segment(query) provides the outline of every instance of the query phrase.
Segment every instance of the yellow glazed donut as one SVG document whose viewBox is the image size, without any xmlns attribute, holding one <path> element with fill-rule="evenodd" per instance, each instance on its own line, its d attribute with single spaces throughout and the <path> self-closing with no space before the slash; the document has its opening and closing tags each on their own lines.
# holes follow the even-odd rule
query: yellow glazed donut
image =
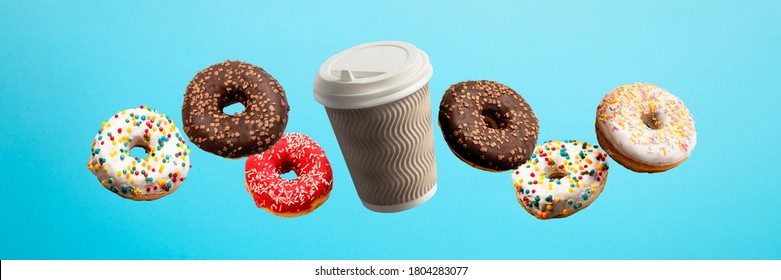
<svg viewBox="0 0 781 280">
<path fill-rule="evenodd" d="M 511 174 L 516 191 L 516 197 L 525 210 L 539 219 L 562 218 L 573 214 L 589 206 L 601 193 L 606 183 L 608 172 L 607 154 L 603 153 L 597 146 L 574 140 L 561 141 L 557 140 L 547 142 L 536 147 L 530 159 Z"/>
<path fill-rule="evenodd" d="M 124 110 L 112 116 L 108 121 L 103 124 L 92 142 L 89 161 L 86 166 L 98 179 L 105 188 L 125 198 L 136 200 L 153 200 L 174 192 L 184 181 L 190 168 L 189 152 L 183 136 L 171 120 L 145 106 Z M 147 158 L 141 159 L 130 156 L 130 150 L 134 147 L 143 147 L 148 153 Z"/>
<path fill-rule="evenodd" d="M 651 84 L 636 83 L 621 86 L 610 91 L 602 100 L 597 109 L 595 126 L 598 140 L 607 153 L 619 163 L 627 168 L 636 172 L 646 172 L 650 173 L 666 171 L 678 165 L 688 158 L 696 144 L 696 131 L 692 117 L 688 110 L 680 99 L 661 88 Z"/>
</svg>

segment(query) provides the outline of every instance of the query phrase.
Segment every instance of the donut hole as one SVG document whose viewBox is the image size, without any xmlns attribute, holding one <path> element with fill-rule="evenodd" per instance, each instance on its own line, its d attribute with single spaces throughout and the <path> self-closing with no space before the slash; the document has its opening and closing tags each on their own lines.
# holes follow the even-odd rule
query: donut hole
<svg viewBox="0 0 781 280">
<path fill-rule="evenodd" d="M 500 111 L 492 109 L 485 109 L 480 112 L 483 120 L 488 126 L 494 129 L 505 129 L 509 124 L 509 119 Z"/>
<path fill-rule="evenodd" d="M 298 177 L 296 173 L 291 170 L 285 173 L 280 174 L 280 175 L 283 179 L 290 180 L 294 180 L 298 179 Z"/>
<path fill-rule="evenodd" d="M 555 168 L 555 166 L 547 166 L 545 169 L 545 173 L 547 178 L 549 179 L 556 180 L 563 178 L 567 176 L 566 171 L 565 171 L 561 169 Z"/>
<path fill-rule="evenodd" d="M 652 130 L 656 130 L 662 128 L 663 126 L 662 120 L 659 116 L 658 112 L 648 112 L 643 114 L 641 117 L 642 122 L 649 128 Z"/>
<path fill-rule="evenodd" d="M 245 107 L 242 103 L 238 102 L 235 103 L 227 106 L 222 109 L 225 114 L 230 115 L 237 115 L 243 113 L 245 109 Z"/>
<path fill-rule="evenodd" d="M 553 179 L 557 180 L 566 177 L 566 173 L 562 171 L 556 170 L 555 170 L 551 173 L 549 173 L 548 177 L 549 179 Z"/>
<path fill-rule="evenodd" d="M 130 156 L 136 158 L 140 159 L 144 159 L 148 157 L 148 151 L 145 147 L 141 146 L 133 146 L 129 151 Z"/>
<path fill-rule="evenodd" d="M 220 106 L 224 114 L 236 116 L 243 113 L 246 109 L 246 104 L 248 96 L 246 92 L 241 90 L 230 90 L 225 93 Z"/>
<path fill-rule="evenodd" d="M 280 175 L 280 177 L 286 180 L 294 180 L 298 179 L 298 175 L 297 173 L 291 164 L 286 164 L 279 169 L 278 172 Z"/>
</svg>

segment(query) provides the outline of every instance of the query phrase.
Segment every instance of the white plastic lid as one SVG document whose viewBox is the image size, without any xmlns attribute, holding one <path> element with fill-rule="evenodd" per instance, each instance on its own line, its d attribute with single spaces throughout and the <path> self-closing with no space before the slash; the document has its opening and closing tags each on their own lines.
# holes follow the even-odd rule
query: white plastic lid
<svg viewBox="0 0 781 280">
<path fill-rule="evenodd" d="M 314 95 L 316 100 L 323 105 L 330 108 L 345 109 L 352 109 L 372 107 L 392 102 L 407 96 L 413 93 L 428 83 L 433 73 L 433 69 L 426 54 L 410 43 L 397 41 L 380 41 L 360 45 L 350 48 L 331 57 L 322 64 L 314 81 Z"/>
</svg>

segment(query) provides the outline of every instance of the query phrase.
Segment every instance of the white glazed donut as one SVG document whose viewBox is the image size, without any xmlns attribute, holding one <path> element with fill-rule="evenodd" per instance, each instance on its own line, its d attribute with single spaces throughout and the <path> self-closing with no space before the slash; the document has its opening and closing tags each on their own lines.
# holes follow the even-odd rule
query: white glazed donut
<svg viewBox="0 0 781 280">
<path fill-rule="evenodd" d="M 189 160 L 189 150 L 181 133 L 171 120 L 145 106 L 124 110 L 111 117 L 108 121 L 103 123 L 92 143 L 90 160 L 87 164 L 88 169 L 94 174 L 105 188 L 125 198 L 136 200 L 153 200 L 174 192 L 184 181 L 191 166 Z M 129 153 L 132 147 L 143 147 L 149 155 L 144 159 L 132 157 Z"/>
<path fill-rule="evenodd" d="M 609 155 L 622 165 L 631 170 L 638 172 L 659 172 L 668 170 L 678 165 L 688 158 L 696 144 L 696 131 L 692 117 L 688 110 L 680 99 L 663 89 L 651 84 L 636 83 L 621 86 L 612 90 L 602 100 L 597 109 L 596 120 L 596 129 L 598 141 Z"/>
<path fill-rule="evenodd" d="M 608 169 L 607 154 L 603 153 L 597 146 L 575 140 L 567 141 L 556 140 L 547 142 L 536 147 L 530 159 L 511 174 L 516 191 L 516 197 L 521 205 L 531 214 L 539 219 L 560 218 L 566 217 L 587 207 L 601 194 L 607 179 Z"/>
</svg>

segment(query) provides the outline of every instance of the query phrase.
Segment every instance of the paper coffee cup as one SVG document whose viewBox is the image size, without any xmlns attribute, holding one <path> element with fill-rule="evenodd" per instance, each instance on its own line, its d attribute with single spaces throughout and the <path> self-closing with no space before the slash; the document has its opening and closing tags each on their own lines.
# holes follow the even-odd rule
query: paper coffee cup
<svg viewBox="0 0 781 280">
<path fill-rule="evenodd" d="M 359 45 L 339 53 L 328 59 L 321 67 L 314 81 L 314 96 L 325 108 L 358 194 L 365 207 L 376 212 L 399 212 L 418 206 L 432 197 L 436 191 L 436 165 L 434 151 L 432 116 L 428 83 L 433 73 L 433 69 L 425 53 L 407 42 L 382 41 Z"/>
</svg>

